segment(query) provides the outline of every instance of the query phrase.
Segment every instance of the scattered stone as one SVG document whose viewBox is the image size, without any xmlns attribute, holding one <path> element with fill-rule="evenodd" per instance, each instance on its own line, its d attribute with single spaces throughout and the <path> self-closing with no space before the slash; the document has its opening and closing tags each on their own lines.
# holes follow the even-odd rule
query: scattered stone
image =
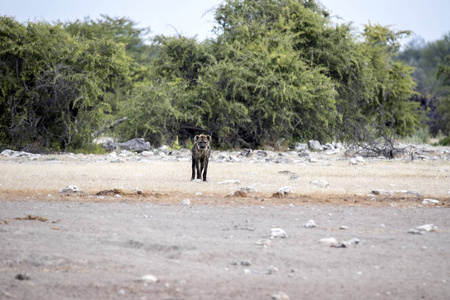
<svg viewBox="0 0 450 300">
<path fill-rule="evenodd" d="M 315 221 L 311 219 L 312 220 L 310 220 L 303 224 L 303 227 L 308 228 L 312 228 L 316 227 L 316 225 Z"/>
<path fill-rule="evenodd" d="M 406 195 L 413 195 L 418 198 L 420 198 L 421 197 L 419 192 L 411 190 L 406 190 L 408 191 L 401 191 Z"/>
<path fill-rule="evenodd" d="M 359 162 L 355 159 L 357 158 L 351 158 L 349 164 L 353 165 L 357 165 L 358 163 Z"/>
<path fill-rule="evenodd" d="M 16 275 L 15 278 L 15 279 L 20 280 L 30 280 L 30 276 L 27 274 L 22 274 L 20 273 Z"/>
<path fill-rule="evenodd" d="M 362 242 L 357 238 L 353 238 L 347 241 L 343 241 L 342 240 L 341 245 L 337 246 L 340 247 L 345 248 L 350 246 L 359 244 Z"/>
<path fill-rule="evenodd" d="M 268 267 L 267 272 L 268 275 L 274 274 L 278 272 L 278 268 L 274 266 L 272 266 L 272 265 Z"/>
<path fill-rule="evenodd" d="M 316 163 L 319 161 L 317 159 L 310 157 L 309 160 L 310 163 Z"/>
<path fill-rule="evenodd" d="M 256 244 L 264 247 L 265 248 L 269 247 L 271 245 L 272 241 L 268 239 L 261 239 L 257 241 Z"/>
<path fill-rule="evenodd" d="M 290 176 L 289 179 L 290 180 L 296 180 L 300 178 L 300 177 L 301 176 L 294 174 Z"/>
<path fill-rule="evenodd" d="M 259 150 L 257 153 L 257 156 L 263 157 L 267 157 L 268 155 L 268 153 L 267 152 L 263 150 Z"/>
<path fill-rule="evenodd" d="M 342 230 L 344 230 L 348 229 L 348 226 L 345 226 L 344 225 L 340 226 L 341 231 Z"/>
<path fill-rule="evenodd" d="M 37 160 L 41 156 L 40 154 L 36 154 L 30 153 L 23 151 L 15 151 L 7 149 L 3 151 L 2 150 L 1 155 L 4 156 L 15 158 L 23 158 L 33 160 Z"/>
<path fill-rule="evenodd" d="M 256 193 L 257 191 L 258 190 L 251 186 L 243 186 L 245 187 L 241 187 L 240 186 L 239 191 L 243 191 L 249 193 Z"/>
<path fill-rule="evenodd" d="M 363 157 L 361 156 L 356 156 L 355 158 L 357 162 L 361 163 L 365 163 L 365 161 Z"/>
<path fill-rule="evenodd" d="M 287 234 L 283 229 L 279 228 L 271 228 L 271 238 L 273 239 L 278 237 L 281 238 L 287 238 L 288 236 Z"/>
<path fill-rule="evenodd" d="M 439 200 L 433 199 L 424 199 L 422 202 L 422 204 L 438 204 L 439 202 Z"/>
<path fill-rule="evenodd" d="M 384 190 L 373 190 L 371 193 L 375 195 L 388 196 L 392 197 L 394 193 L 395 192 Z"/>
<path fill-rule="evenodd" d="M 251 261 L 245 260 L 241 260 L 243 261 L 234 261 L 230 264 L 233 265 L 249 266 L 251 265 Z"/>
<path fill-rule="evenodd" d="M 328 238 L 323 238 L 318 242 L 321 244 L 329 246 L 338 246 L 339 243 L 338 242 L 334 237 L 330 237 Z"/>
<path fill-rule="evenodd" d="M 253 152 L 252 154 L 253 151 L 249 148 L 245 148 L 241 153 L 242 156 L 244 157 L 248 157 L 252 156 Z"/>
<path fill-rule="evenodd" d="M 12 155 L 15 151 L 7 149 L 5 151 L 4 149 L 1 153 L 2 156 L 12 156 Z"/>
<path fill-rule="evenodd" d="M 321 244 L 331 246 L 329 247 L 338 248 L 346 248 L 351 246 L 354 245 L 360 244 L 362 242 L 357 238 L 353 238 L 347 241 L 344 241 L 338 242 L 335 238 L 331 237 L 329 238 L 324 238 L 319 241 Z"/>
<path fill-rule="evenodd" d="M 113 160 L 111 160 L 111 163 L 124 163 L 124 161 L 123 160 L 118 158 L 119 159 Z"/>
<path fill-rule="evenodd" d="M 79 190 L 78 186 L 76 186 L 70 185 L 60 190 L 60 193 L 64 193 L 68 194 L 73 193 L 83 193 Z"/>
<path fill-rule="evenodd" d="M 217 183 L 219 184 L 240 184 L 240 180 L 226 180 L 224 181 Z"/>
<path fill-rule="evenodd" d="M 165 154 L 165 155 L 169 155 L 170 151 L 169 147 L 166 145 L 164 145 L 162 146 L 157 149 L 159 154 L 160 152 L 161 154 L 161 152 Z"/>
<path fill-rule="evenodd" d="M 142 151 L 141 154 L 142 156 L 149 157 L 154 156 L 154 152 L 150 151 Z"/>
<path fill-rule="evenodd" d="M 191 205 L 191 201 L 188 199 L 184 199 L 181 201 L 181 205 L 186 206 L 190 206 Z"/>
<path fill-rule="evenodd" d="M 143 276 L 141 279 L 146 282 L 154 283 L 158 281 L 157 277 L 153 276 L 155 275 L 150 274 Z"/>
<path fill-rule="evenodd" d="M 294 174 L 294 173 L 288 170 L 282 170 L 284 171 L 279 171 L 280 175 L 281 174 L 289 175 Z"/>
<path fill-rule="evenodd" d="M 327 150 L 331 151 L 335 150 L 335 148 L 332 144 L 328 143 L 327 142 L 324 146 L 323 144 L 323 150 Z"/>
<path fill-rule="evenodd" d="M 249 194 L 245 191 L 241 190 L 236 190 L 238 191 L 235 191 L 233 195 L 236 197 L 247 197 L 248 195 Z"/>
<path fill-rule="evenodd" d="M 292 192 L 292 188 L 289 186 L 286 186 L 279 188 L 276 193 L 273 194 L 273 197 L 277 197 L 279 198 L 284 197 L 288 194 Z"/>
<path fill-rule="evenodd" d="M 201 196 L 204 194 L 201 192 L 196 192 L 195 195 L 197 196 Z"/>
<path fill-rule="evenodd" d="M 322 179 L 318 180 L 314 180 L 310 182 L 311 185 L 321 188 L 327 188 L 329 187 L 329 183 L 325 180 L 321 180 Z"/>
<path fill-rule="evenodd" d="M 126 294 L 125 290 L 121 289 L 118 291 L 119 296 L 120 295 L 125 295 Z"/>
<path fill-rule="evenodd" d="M 424 224 L 426 225 L 418 226 L 414 229 L 421 231 L 430 232 L 437 231 L 438 227 L 436 225 L 432 224 Z"/>
<path fill-rule="evenodd" d="M 425 232 L 415 229 L 410 229 L 408 232 L 408 233 L 415 234 L 423 235 L 424 233 Z"/>
<path fill-rule="evenodd" d="M 118 155 L 118 156 L 123 157 L 129 157 L 134 155 L 135 154 L 127 150 L 121 150 Z"/>
<path fill-rule="evenodd" d="M 308 145 L 305 143 L 297 143 L 299 142 L 295 143 L 295 150 L 298 151 L 304 151 L 308 150 Z"/>
<path fill-rule="evenodd" d="M 321 145 L 319 141 L 315 140 L 310 140 L 309 143 L 310 148 L 314 150 L 321 151 L 323 150 L 323 146 Z"/>
<path fill-rule="evenodd" d="M 142 138 L 136 138 L 123 143 L 113 143 L 112 141 L 108 141 L 104 144 L 101 147 L 107 151 L 111 151 L 115 149 L 129 150 L 132 151 L 139 152 L 148 151 L 151 149 L 150 144 L 149 142 L 144 142 L 146 141 Z"/>
<path fill-rule="evenodd" d="M 290 300 L 289 296 L 285 293 L 280 291 L 281 292 L 275 293 L 277 294 L 272 294 L 271 297 L 272 300 Z"/>
</svg>

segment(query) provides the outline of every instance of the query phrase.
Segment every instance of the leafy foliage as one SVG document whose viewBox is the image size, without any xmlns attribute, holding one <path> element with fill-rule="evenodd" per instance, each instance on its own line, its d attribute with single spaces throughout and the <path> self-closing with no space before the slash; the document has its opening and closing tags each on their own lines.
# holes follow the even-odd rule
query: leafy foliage
<svg viewBox="0 0 450 300">
<path fill-rule="evenodd" d="M 400 46 L 399 39 L 410 32 L 397 32 L 380 25 L 367 25 L 361 41 L 353 31 L 351 24 L 333 24 L 325 7 L 315 0 L 226 0 L 215 10 L 216 38 L 202 42 L 179 35 L 170 37 L 160 36 L 148 39 L 149 28 L 139 28 L 131 19 L 103 16 L 98 20 L 86 19 L 52 25 L 45 23 L 18 24 L 14 19 L 3 17 L 0 22 L 0 109 L 1 143 L 20 147 L 34 144 L 39 147 L 58 149 L 82 147 L 92 139 L 92 133 L 114 119 L 127 120 L 114 127 L 114 133 L 121 141 L 141 136 L 155 145 L 162 144 L 189 146 L 194 135 L 205 132 L 213 136 L 214 146 L 230 148 L 241 145 L 256 147 L 316 139 L 323 141 L 362 141 L 371 138 L 409 135 L 418 128 L 423 117 L 418 108 L 420 104 L 408 100 L 414 95 L 413 68 L 395 59 Z M 445 79 L 447 70 L 444 64 L 439 74 Z"/>
<path fill-rule="evenodd" d="M 97 127 L 102 118 L 103 112 L 109 110 L 109 104 L 103 97 L 108 83 L 116 79 L 125 77 L 128 71 L 128 64 L 123 45 L 113 43 L 109 39 L 87 40 L 74 38 L 59 26 L 42 23 L 30 23 L 23 25 L 11 18 L 1 17 L 0 22 L 0 85 L 0 98 L 2 134 L 0 142 L 18 147 L 30 146 L 40 148 L 66 149 L 70 147 L 81 147 L 90 140 L 91 130 Z"/>
</svg>

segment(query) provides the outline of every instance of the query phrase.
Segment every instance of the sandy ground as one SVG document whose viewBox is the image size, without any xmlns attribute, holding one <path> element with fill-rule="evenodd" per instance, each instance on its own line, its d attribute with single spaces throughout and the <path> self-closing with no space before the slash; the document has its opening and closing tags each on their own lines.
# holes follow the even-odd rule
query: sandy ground
<svg viewBox="0 0 450 300">
<path fill-rule="evenodd" d="M 190 182 L 190 163 L 157 161 L 145 163 L 131 161 L 115 165 L 100 157 L 73 161 L 66 157 L 47 158 L 36 161 L 0 159 L 0 299 L 355 299 L 450 299 L 450 190 L 449 162 L 430 162 L 372 161 L 355 166 L 343 161 L 320 162 L 313 165 L 253 164 L 242 163 L 210 164 L 210 180 L 206 183 Z M 328 236 L 344 242 L 356 237 L 361 243 L 342 248 L 331 247 L 318 242 Z M 437 226 L 437 231 L 420 234 L 407 233 L 411 228 L 431 223 Z M 254 186 L 258 191 L 243 198 L 232 195 L 241 186 Z M 291 185 L 293 192 L 282 199 L 271 196 L 280 186 Z M 65 195 L 58 190 L 68 185 L 76 185 L 85 193 Z M 271 228 L 282 228 L 288 234 L 287 238 L 271 238 Z M 375 188 L 392 192 L 390 196 L 367 195 Z M 320 179 L 329 182 L 329 187 L 316 187 L 309 182 Z M 421 204 L 425 197 L 440 200 L 439 204 Z M 312 218 L 318 226 L 306 229 L 303 224 Z M 239 180 L 241 184 L 222 184 L 226 180 Z M 182 199 L 190 199 L 191 206 L 181 206 Z M 398 191 L 415 190 L 421 197 Z M 289 180 L 291 172 L 300 175 L 299 179 Z"/>
</svg>

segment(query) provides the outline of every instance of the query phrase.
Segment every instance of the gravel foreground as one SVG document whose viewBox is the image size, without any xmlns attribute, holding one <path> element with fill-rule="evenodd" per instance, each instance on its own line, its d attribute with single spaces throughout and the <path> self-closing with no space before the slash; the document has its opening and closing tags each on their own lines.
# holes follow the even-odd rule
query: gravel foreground
<svg viewBox="0 0 450 300">
<path fill-rule="evenodd" d="M 145 159 L 137 155 L 126 154 L 118 164 L 115 155 L 91 156 L 80 155 L 20 156 L 0 155 L 0 299 L 276 299 L 450 299 L 450 196 L 448 151 L 436 159 L 415 161 L 368 159 L 353 161 L 338 154 L 311 153 L 308 161 L 295 159 L 296 154 L 270 154 L 264 160 L 241 157 L 231 159 L 219 157 L 211 162 L 208 183 L 189 181 L 190 169 L 188 153 L 179 155 L 176 160 L 160 155 Z M 75 193 L 60 191 L 71 185 L 76 186 Z"/>
<path fill-rule="evenodd" d="M 346 205 L 254 206 L 170 205 L 111 202 L 106 203 L 29 201 L 0 201 L 0 241 L 0 298 L 5 299 L 362 299 L 448 299 L 450 294 L 450 236 L 449 211 L 445 208 L 358 207 Z M 322 239 L 331 237 L 341 242 L 357 238 L 360 243 L 337 247 L 319 243 Z M 413 227 L 434 223 L 439 229 L 423 234 L 408 233 Z M 271 231 L 274 227 L 283 229 L 287 237 L 271 237 Z M 312 218 L 317 227 L 303 227 Z"/>
</svg>

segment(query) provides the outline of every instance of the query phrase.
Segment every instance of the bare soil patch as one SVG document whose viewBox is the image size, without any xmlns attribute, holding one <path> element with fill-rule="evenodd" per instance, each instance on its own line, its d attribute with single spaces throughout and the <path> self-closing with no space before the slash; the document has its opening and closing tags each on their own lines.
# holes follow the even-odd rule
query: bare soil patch
<svg viewBox="0 0 450 300">
<path fill-rule="evenodd" d="M 103 156 L 82 157 L 78 159 L 63 156 L 45 157 L 35 161 L 0 158 L 0 299 L 275 299 L 284 294 L 293 299 L 447 299 L 450 294 L 450 274 L 449 161 L 432 162 L 370 161 L 354 167 L 344 160 L 335 160 L 303 165 L 285 164 L 210 163 L 208 183 L 190 182 L 190 163 L 160 161 L 112 163 Z M 361 243 L 343 248 L 333 248 L 318 242 L 328 236 L 344 242 L 356 237 Z M 408 233 L 411 228 L 431 223 L 437 226 L 439 230 L 421 235 Z M 282 186 L 291 186 L 293 192 L 283 197 L 273 197 L 274 193 Z M 285 229 L 288 238 L 270 238 L 273 227 Z M 83 192 L 75 194 L 59 193 L 60 189 L 75 184 Z M 256 192 L 235 193 L 240 187 L 252 186 Z M 375 188 L 389 191 L 389 195 L 369 195 Z M 315 180 L 326 180 L 329 187 L 319 187 L 310 183 Z M 421 204 L 424 198 L 439 199 L 439 204 Z M 312 218 L 318 226 L 308 229 L 302 225 Z M 190 207 L 180 204 L 183 199 L 190 199 Z M 229 180 L 239 180 L 239 184 L 223 183 Z M 414 190 L 420 195 L 401 192 Z M 299 175 L 295 180 L 289 179 L 292 174 Z"/>
</svg>

